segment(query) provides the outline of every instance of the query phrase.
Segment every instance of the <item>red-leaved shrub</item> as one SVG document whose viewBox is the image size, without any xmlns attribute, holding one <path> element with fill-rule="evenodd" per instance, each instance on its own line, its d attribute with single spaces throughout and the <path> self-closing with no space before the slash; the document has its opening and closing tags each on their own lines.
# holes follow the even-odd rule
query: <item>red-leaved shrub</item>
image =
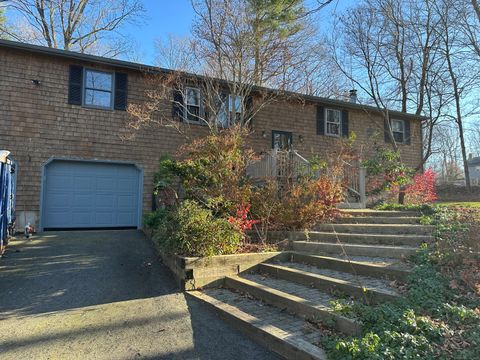
<svg viewBox="0 0 480 360">
<path fill-rule="evenodd" d="M 423 173 L 419 173 L 415 174 L 412 180 L 412 183 L 405 188 L 405 203 L 415 205 L 420 204 L 431 203 L 437 199 L 435 187 L 435 181 L 436 175 L 432 168 L 430 168 Z"/>
<path fill-rule="evenodd" d="M 237 207 L 236 216 L 229 216 L 228 221 L 243 234 L 248 230 L 251 230 L 254 224 L 258 223 L 258 220 L 248 219 L 248 215 L 250 210 L 251 205 L 246 203 L 246 205 L 242 203 L 241 205 Z"/>
</svg>

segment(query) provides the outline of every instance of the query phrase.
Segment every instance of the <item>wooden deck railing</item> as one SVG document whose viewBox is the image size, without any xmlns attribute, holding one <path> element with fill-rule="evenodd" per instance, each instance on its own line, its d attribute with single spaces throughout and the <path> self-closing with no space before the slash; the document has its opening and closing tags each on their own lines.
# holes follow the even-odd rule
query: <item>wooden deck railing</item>
<svg viewBox="0 0 480 360">
<path fill-rule="evenodd" d="M 308 160 L 303 157 L 294 150 L 289 151 L 273 150 L 265 154 L 257 161 L 251 164 L 247 168 L 247 175 L 254 179 L 265 179 L 269 178 L 286 179 L 291 179 L 296 180 L 301 176 L 309 175 L 319 177 L 319 172 L 314 170 Z"/>
<path fill-rule="evenodd" d="M 286 151 L 278 150 L 273 150 L 265 154 L 258 160 L 254 162 L 247 167 L 247 175 L 253 179 L 260 181 L 268 179 L 274 179 L 283 184 L 289 182 L 295 182 L 302 176 L 310 176 L 316 178 L 320 177 L 322 171 L 314 169 L 308 160 L 303 157 L 295 150 Z M 343 163 L 343 172 L 341 180 L 345 187 L 347 194 L 346 198 L 350 199 L 354 199 L 353 201 L 357 207 L 365 207 L 366 202 L 365 187 L 365 181 L 366 171 L 357 164 Z M 353 205 L 351 200 L 349 205 Z"/>
</svg>

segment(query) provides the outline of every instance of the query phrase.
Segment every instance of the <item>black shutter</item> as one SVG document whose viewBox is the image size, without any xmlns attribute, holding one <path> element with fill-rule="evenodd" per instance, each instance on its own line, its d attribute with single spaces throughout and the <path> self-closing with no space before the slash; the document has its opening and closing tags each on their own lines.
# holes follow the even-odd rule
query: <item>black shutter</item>
<svg viewBox="0 0 480 360">
<path fill-rule="evenodd" d="M 385 141 L 386 143 L 390 143 L 393 141 L 391 141 L 389 125 L 387 121 L 389 120 L 385 119 L 384 120 L 384 135 Z"/>
<path fill-rule="evenodd" d="M 410 125 L 410 121 L 408 120 L 404 120 L 405 128 L 405 144 L 410 145 L 411 143 L 411 136 Z"/>
<path fill-rule="evenodd" d="M 83 66 L 71 65 L 70 64 L 69 82 L 68 103 L 74 105 L 82 105 L 82 99 L 83 77 Z"/>
<path fill-rule="evenodd" d="M 184 99 L 183 94 L 181 90 L 177 89 L 173 91 L 173 97 L 172 116 L 173 118 L 179 120 L 179 121 L 183 121 L 184 115 L 183 117 L 184 111 Z"/>
<path fill-rule="evenodd" d="M 317 128 L 317 135 L 324 135 L 325 133 L 325 118 L 324 107 L 322 106 L 317 106 L 316 116 Z"/>
<path fill-rule="evenodd" d="M 341 133 L 343 137 L 348 137 L 349 135 L 349 123 L 348 112 L 347 110 L 343 110 L 342 112 L 341 127 L 342 125 Z"/>
<path fill-rule="evenodd" d="M 115 73 L 115 81 L 114 104 L 114 110 L 120 110 L 125 111 L 127 107 L 127 101 L 128 79 L 128 75 L 124 73 Z"/>
</svg>

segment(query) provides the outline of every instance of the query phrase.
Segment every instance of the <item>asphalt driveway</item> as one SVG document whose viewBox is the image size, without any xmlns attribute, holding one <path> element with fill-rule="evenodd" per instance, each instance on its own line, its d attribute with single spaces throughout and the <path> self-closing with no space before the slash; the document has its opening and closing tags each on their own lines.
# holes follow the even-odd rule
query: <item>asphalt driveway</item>
<svg viewBox="0 0 480 360">
<path fill-rule="evenodd" d="M 12 242 L 6 257 L 0 261 L 0 359 L 6 359 L 218 359 L 279 359 L 227 325 L 201 304 L 178 291 L 167 270 L 157 259 L 150 244 L 139 231 L 117 231 L 50 232 L 38 235 L 31 240 L 19 240 Z"/>
</svg>

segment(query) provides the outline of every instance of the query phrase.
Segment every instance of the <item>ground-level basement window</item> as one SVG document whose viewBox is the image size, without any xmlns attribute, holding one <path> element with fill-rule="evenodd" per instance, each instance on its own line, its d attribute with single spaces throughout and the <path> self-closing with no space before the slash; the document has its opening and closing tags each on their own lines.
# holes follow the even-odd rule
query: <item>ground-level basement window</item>
<svg viewBox="0 0 480 360">
<path fill-rule="evenodd" d="M 341 111 L 336 109 L 326 109 L 326 114 L 325 118 L 326 124 L 325 129 L 326 127 L 326 135 L 333 136 L 339 136 L 341 135 L 340 131 L 341 125 Z"/>
<path fill-rule="evenodd" d="M 84 101 L 84 105 L 86 106 L 110 109 L 112 108 L 113 88 L 113 75 L 112 73 L 97 71 L 86 69 L 85 72 Z"/>
<path fill-rule="evenodd" d="M 394 140 L 399 143 L 403 143 L 405 139 L 405 124 L 404 120 L 393 119 L 391 122 L 392 131 Z"/>
</svg>

